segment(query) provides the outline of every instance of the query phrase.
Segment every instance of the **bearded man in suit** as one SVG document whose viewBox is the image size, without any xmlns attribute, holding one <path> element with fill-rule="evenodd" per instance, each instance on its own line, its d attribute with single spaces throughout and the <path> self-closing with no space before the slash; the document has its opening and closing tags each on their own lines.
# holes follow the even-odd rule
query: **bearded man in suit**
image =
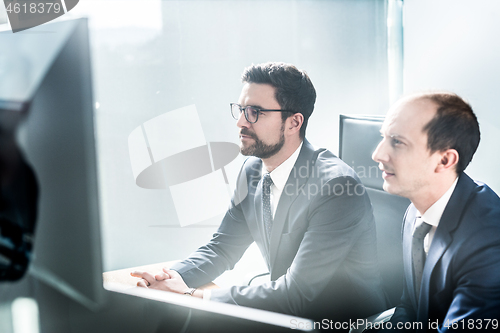
<svg viewBox="0 0 500 333">
<path fill-rule="evenodd" d="M 146 272 L 135 272 L 135 276 L 140 277 L 139 286 L 186 294 L 206 299 L 312 318 L 343 321 L 384 309 L 385 298 L 380 285 L 380 276 L 378 271 L 375 227 L 371 204 L 364 188 L 354 171 L 328 150 L 314 148 L 305 138 L 306 127 L 313 110 L 316 97 L 314 86 L 306 73 L 289 64 L 279 63 L 266 63 L 245 68 L 242 79 L 244 84 L 238 103 L 231 103 L 231 111 L 240 130 L 241 154 L 248 156 L 237 179 L 237 187 L 229 208 L 218 230 L 208 244 L 201 247 L 187 259 L 156 276 Z M 248 247 L 255 240 L 269 268 L 271 281 L 261 285 L 202 290 L 196 288 L 209 282 L 235 265 Z"/>
</svg>

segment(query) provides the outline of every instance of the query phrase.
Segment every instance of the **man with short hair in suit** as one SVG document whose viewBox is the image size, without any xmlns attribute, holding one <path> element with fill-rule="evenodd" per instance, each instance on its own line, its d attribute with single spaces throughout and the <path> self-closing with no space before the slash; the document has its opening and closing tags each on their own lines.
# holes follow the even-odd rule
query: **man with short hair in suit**
<svg viewBox="0 0 500 333">
<path fill-rule="evenodd" d="M 384 190 L 410 199 L 411 203 L 405 215 L 403 228 L 404 288 L 401 303 L 396 309 L 389 325 L 394 329 L 404 327 L 402 323 L 407 323 L 408 331 L 416 331 L 481 330 L 498 328 L 500 313 L 500 198 L 486 185 L 472 180 L 464 172 L 479 144 L 480 136 L 478 121 L 469 104 L 455 94 L 446 92 L 416 94 L 404 98 L 394 105 L 388 113 L 381 130 L 383 138 L 372 156 L 383 172 Z"/>
<path fill-rule="evenodd" d="M 378 269 L 375 227 L 371 204 L 364 188 L 354 171 L 333 154 L 325 149 L 315 149 L 305 138 L 306 125 L 314 107 L 316 93 L 311 81 L 306 73 L 292 65 L 280 63 L 266 63 L 245 68 L 242 79 L 244 84 L 238 103 L 231 104 L 231 111 L 240 130 L 241 153 L 248 156 L 241 170 L 230 206 L 218 230 L 208 244 L 201 247 L 187 259 L 156 276 L 143 272 L 134 272 L 134 276 L 141 277 L 138 286 L 189 294 L 196 297 L 312 318 L 342 321 L 385 308 L 385 299 L 381 289 Z M 228 269 L 232 269 L 248 247 L 255 240 L 269 268 L 271 281 L 261 285 L 202 290 L 196 288 L 211 281 Z"/>
</svg>

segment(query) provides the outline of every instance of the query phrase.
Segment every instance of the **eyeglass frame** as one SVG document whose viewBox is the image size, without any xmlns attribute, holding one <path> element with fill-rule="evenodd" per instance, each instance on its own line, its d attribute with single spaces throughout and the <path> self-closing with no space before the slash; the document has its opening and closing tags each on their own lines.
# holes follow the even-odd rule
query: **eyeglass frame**
<svg viewBox="0 0 500 333">
<path fill-rule="evenodd" d="M 230 103 L 231 113 L 232 117 L 236 120 L 240 118 L 236 118 L 233 113 L 233 105 L 237 106 L 238 107 L 240 111 L 240 116 L 243 111 L 245 118 L 249 123 L 254 124 L 258 121 L 260 111 L 261 112 L 284 112 L 297 113 L 294 111 L 289 110 L 273 109 L 262 109 L 257 107 L 251 106 L 244 106 L 244 107 L 237 103 Z M 257 111 L 256 120 L 252 123 L 248 118 L 247 112 L 247 108 L 252 108 L 256 110 Z"/>
</svg>

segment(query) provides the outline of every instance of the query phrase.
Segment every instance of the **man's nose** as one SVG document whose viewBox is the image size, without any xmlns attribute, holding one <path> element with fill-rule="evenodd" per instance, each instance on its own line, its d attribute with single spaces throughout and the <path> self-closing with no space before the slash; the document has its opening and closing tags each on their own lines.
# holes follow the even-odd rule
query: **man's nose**
<svg viewBox="0 0 500 333">
<path fill-rule="evenodd" d="M 240 112 L 240 114 L 237 123 L 236 123 L 238 128 L 241 128 L 246 127 L 246 128 L 250 127 L 251 124 L 248 122 L 245 116 L 244 112 Z"/>
<path fill-rule="evenodd" d="M 372 155 L 372 159 L 376 162 L 386 162 L 388 159 L 388 155 L 385 148 L 385 139 L 382 139 L 382 141 L 380 141 Z"/>
</svg>

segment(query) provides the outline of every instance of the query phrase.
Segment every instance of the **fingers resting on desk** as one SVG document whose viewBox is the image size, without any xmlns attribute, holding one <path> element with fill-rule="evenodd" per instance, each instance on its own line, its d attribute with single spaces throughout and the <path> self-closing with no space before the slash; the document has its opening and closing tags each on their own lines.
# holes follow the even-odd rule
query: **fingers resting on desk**
<svg viewBox="0 0 500 333">
<path fill-rule="evenodd" d="M 178 272 L 164 268 L 162 273 L 157 274 L 153 276 L 151 273 L 138 271 L 131 272 L 130 275 L 142 279 L 137 282 L 137 286 L 147 288 L 167 291 L 179 293 L 183 293 L 189 288 L 187 286 Z"/>
</svg>

